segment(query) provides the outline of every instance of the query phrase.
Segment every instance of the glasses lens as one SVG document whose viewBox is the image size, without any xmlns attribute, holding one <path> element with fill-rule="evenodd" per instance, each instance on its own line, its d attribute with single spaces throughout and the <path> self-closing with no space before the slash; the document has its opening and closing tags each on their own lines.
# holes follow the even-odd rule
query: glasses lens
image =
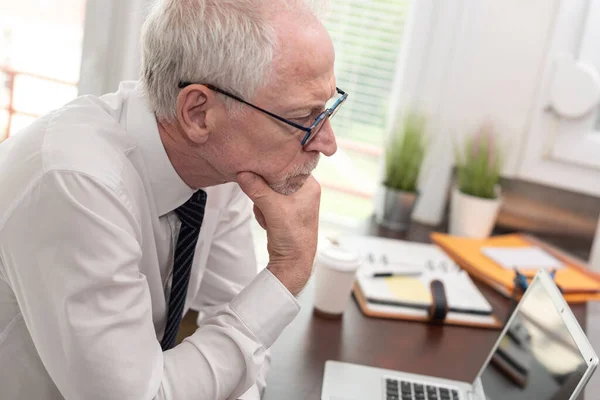
<svg viewBox="0 0 600 400">
<path fill-rule="evenodd" d="M 308 143 L 316 136 L 323 126 L 325 122 L 328 118 L 327 115 L 323 115 L 323 116 L 311 129 L 310 133 L 307 138 L 305 138 L 302 144 L 302 145 L 306 145 Z"/>
<path fill-rule="evenodd" d="M 331 109 L 338 101 L 341 97 L 342 96 L 338 93 L 336 93 L 336 95 L 327 101 L 325 105 L 326 109 Z"/>
<path fill-rule="evenodd" d="M 339 97 L 336 102 L 332 107 L 331 113 L 329 117 L 329 118 L 333 118 L 339 110 L 348 97 L 346 96 L 341 96 L 343 97 Z"/>
</svg>

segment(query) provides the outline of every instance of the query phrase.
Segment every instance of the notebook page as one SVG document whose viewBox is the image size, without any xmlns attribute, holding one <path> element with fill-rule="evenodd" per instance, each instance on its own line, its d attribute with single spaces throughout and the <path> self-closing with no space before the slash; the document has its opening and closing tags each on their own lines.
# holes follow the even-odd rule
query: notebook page
<svg viewBox="0 0 600 400">
<path fill-rule="evenodd" d="M 481 293 L 469 276 L 465 271 L 457 267 L 454 271 L 442 273 L 429 273 L 422 279 L 428 279 L 430 281 L 437 278 L 443 282 L 449 307 L 459 310 L 477 311 L 491 313 L 493 309 L 485 297 Z"/>
<path fill-rule="evenodd" d="M 411 304 L 415 306 L 420 306 L 425 308 L 431 306 L 431 297 L 428 286 L 425 286 L 419 278 L 409 277 L 377 278 L 373 278 L 369 275 L 358 274 L 357 279 L 362 291 L 370 301 L 401 303 Z"/>
<path fill-rule="evenodd" d="M 451 259 L 438 247 L 434 245 L 368 236 L 343 236 L 337 239 L 340 246 L 348 248 L 359 253 L 362 260 L 362 269 L 366 271 L 377 272 L 384 271 L 421 271 L 427 266 L 428 262 L 432 262 L 436 264 L 447 262 L 452 263 Z"/>
</svg>

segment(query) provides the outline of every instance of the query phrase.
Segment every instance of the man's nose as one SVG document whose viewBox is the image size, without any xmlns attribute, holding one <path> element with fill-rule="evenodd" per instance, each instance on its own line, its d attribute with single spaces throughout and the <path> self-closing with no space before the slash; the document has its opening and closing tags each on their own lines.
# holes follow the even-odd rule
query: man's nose
<svg viewBox="0 0 600 400">
<path fill-rule="evenodd" d="M 335 137 L 331 124 L 329 120 L 326 120 L 319 132 L 316 133 L 316 135 L 304 148 L 305 151 L 316 151 L 321 153 L 328 157 L 334 154 L 337 150 L 337 145 Z"/>
</svg>

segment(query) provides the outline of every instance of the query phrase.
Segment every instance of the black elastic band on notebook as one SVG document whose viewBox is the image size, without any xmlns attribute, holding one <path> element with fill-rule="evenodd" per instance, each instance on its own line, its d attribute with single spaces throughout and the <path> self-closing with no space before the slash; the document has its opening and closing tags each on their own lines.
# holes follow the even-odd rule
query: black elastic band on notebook
<svg viewBox="0 0 600 400">
<path fill-rule="evenodd" d="M 429 311 L 429 316 L 431 320 L 440 322 L 444 321 L 448 312 L 448 304 L 445 291 L 444 284 L 439 280 L 431 280 L 430 286 L 432 297 L 432 305 Z"/>
</svg>

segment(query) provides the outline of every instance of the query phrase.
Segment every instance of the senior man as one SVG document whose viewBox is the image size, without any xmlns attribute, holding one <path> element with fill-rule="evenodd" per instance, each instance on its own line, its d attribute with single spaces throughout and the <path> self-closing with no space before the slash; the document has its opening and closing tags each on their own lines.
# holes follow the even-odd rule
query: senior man
<svg viewBox="0 0 600 400">
<path fill-rule="evenodd" d="M 333 69 L 334 53 L 329 36 L 305 2 L 298 0 L 160 0 L 154 5 L 142 29 L 142 80 L 123 83 L 117 92 L 100 97 L 84 96 L 43 117 L 0 146 L 0 396 L 3 400 L 24 399 L 208 399 L 257 398 L 264 387 L 269 348 L 298 312 L 296 297 L 310 277 L 316 245 L 320 188 L 311 174 L 321 153 L 330 157 L 337 149 L 329 120 L 347 96 L 336 85 Z M 251 206 L 254 202 L 254 214 L 268 235 L 269 264 L 258 276 L 250 231 Z M 180 344 L 175 343 L 181 319 L 192 303 L 200 307 L 199 329 Z"/>
</svg>

